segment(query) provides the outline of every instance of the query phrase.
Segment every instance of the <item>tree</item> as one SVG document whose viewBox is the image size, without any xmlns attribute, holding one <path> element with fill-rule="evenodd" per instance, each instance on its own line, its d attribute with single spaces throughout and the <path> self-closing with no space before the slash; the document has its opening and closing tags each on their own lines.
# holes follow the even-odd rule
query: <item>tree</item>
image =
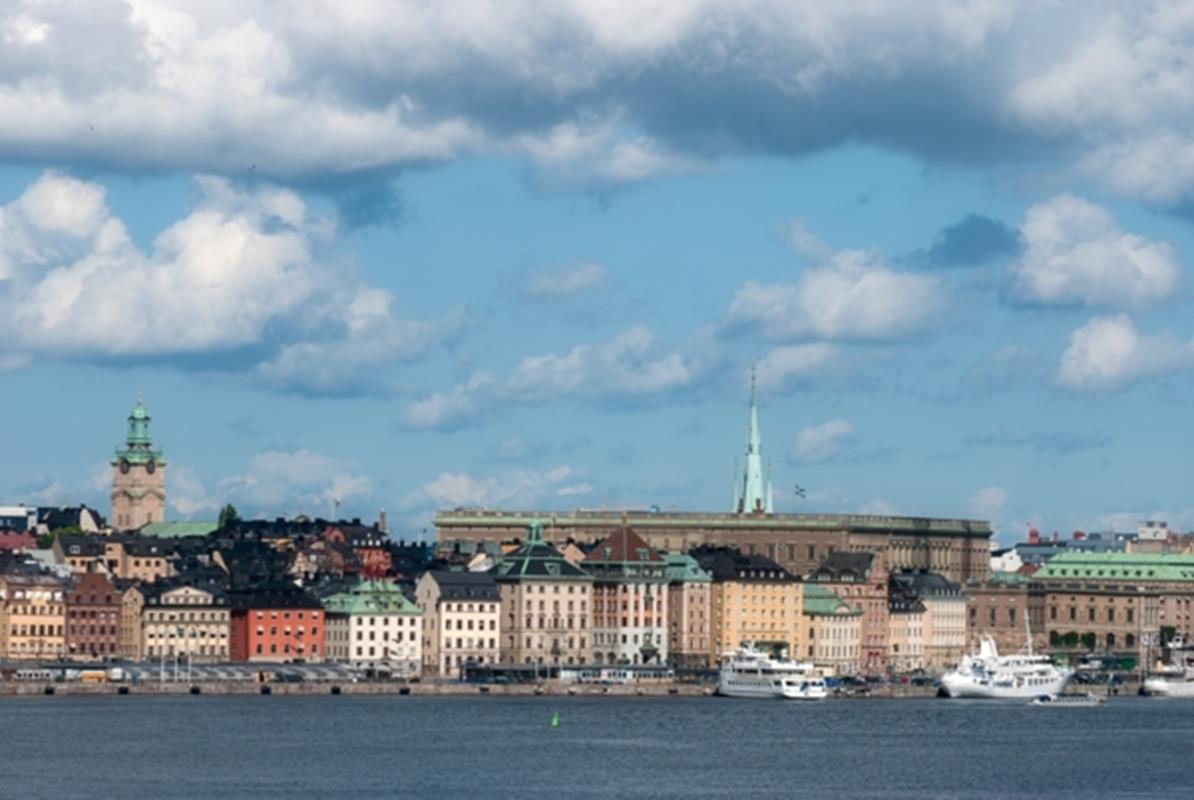
<svg viewBox="0 0 1194 800">
<path fill-rule="evenodd" d="M 232 504 L 228 503 L 219 511 L 218 524 L 219 528 L 223 528 L 232 523 L 240 521 L 239 514 Z"/>
<path fill-rule="evenodd" d="M 36 542 L 38 549 L 48 549 L 52 547 L 56 538 L 61 535 L 78 535 L 83 533 L 82 529 L 77 525 L 56 528 L 47 533 L 38 536 Z"/>
</svg>

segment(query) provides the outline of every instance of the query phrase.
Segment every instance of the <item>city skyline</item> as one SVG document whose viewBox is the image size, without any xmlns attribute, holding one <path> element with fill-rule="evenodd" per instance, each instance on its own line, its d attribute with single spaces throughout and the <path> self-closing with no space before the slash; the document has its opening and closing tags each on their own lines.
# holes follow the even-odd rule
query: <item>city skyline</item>
<svg viewBox="0 0 1194 800">
<path fill-rule="evenodd" d="M 745 452 L 751 364 L 757 362 L 764 462 L 771 462 L 775 511 L 860 512 L 989 519 L 1005 544 L 1034 524 L 1045 532 L 1134 528 L 1138 519 L 1161 517 L 1183 531 L 1194 526 L 1184 480 L 1194 333 L 1187 262 L 1194 247 L 1189 38 L 1194 18 L 1164 3 L 1128 11 L 1096 4 L 1058 35 L 1062 4 L 892 4 L 865 10 L 747 5 L 731 18 L 706 2 L 633 10 L 564 3 L 552 12 L 471 5 L 453 18 L 434 8 L 389 3 L 281 17 L 264 6 L 173 8 L 98 3 L 85 31 L 67 10 L 24 5 L 0 17 L 0 386 L 8 399 L 10 456 L 0 474 L 4 502 L 87 503 L 107 514 L 112 455 L 139 394 L 152 414 L 154 441 L 170 461 L 166 511 L 172 519 L 213 518 L 226 501 L 247 515 L 340 514 L 371 519 L 384 507 L 397 537 L 419 532 L 442 507 L 729 509 Z M 79 55 L 81 37 L 103 42 L 101 70 Z"/>
</svg>

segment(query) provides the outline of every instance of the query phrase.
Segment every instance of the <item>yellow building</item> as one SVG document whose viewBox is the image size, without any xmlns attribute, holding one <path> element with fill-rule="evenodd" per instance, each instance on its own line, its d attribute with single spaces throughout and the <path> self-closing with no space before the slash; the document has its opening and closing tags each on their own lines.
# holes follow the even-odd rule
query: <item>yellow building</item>
<svg viewBox="0 0 1194 800">
<path fill-rule="evenodd" d="M 709 601 L 709 666 L 716 666 L 724 655 L 747 643 L 787 653 L 792 658 L 798 657 L 803 649 L 803 594 L 801 581 L 771 559 L 757 555 L 745 555 L 731 548 L 698 548 L 690 553 L 712 578 Z"/>
<path fill-rule="evenodd" d="M 47 575 L 2 575 L 0 579 L 0 659 L 14 661 L 59 659 L 65 655 L 65 603 L 63 586 L 57 579 Z"/>
</svg>

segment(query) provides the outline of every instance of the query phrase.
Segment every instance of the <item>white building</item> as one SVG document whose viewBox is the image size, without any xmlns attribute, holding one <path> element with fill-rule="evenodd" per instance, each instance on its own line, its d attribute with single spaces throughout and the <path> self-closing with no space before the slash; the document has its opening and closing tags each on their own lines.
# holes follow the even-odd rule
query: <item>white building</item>
<svg viewBox="0 0 1194 800">
<path fill-rule="evenodd" d="M 347 591 L 329 596 L 322 601 L 326 612 L 325 651 L 327 659 L 369 669 L 387 669 L 397 675 L 419 674 L 422 658 L 420 632 L 422 612 L 406 598 L 396 584 L 380 580 L 367 580 L 360 582 Z"/>
<path fill-rule="evenodd" d="M 461 668 L 467 663 L 492 664 L 499 662 L 501 623 L 501 599 L 497 583 L 492 574 L 472 571 L 434 570 L 423 574 L 416 587 L 416 601 L 423 613 L 422 624 L 423 670 L 426 675 L 459 676 Z"/>
</svg>

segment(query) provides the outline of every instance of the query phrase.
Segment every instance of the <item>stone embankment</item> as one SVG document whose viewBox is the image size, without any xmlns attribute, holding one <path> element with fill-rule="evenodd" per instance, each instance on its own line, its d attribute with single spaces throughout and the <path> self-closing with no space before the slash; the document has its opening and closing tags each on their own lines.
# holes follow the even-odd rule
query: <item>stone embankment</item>
<svg viewBox="0 0 1194 800">
<path fill-rule="evenodd" d="M 564 684 L 559 683 L 490 685 L 430 681 L 411 683 L 385 682 L 283 682 L 261 683 L 246 681 L 163 682 L 143 682 L 137 683 L 84 684 L 80 683 L 0 682 L 0 697 L 134 695 L 139 696 L 172 695 L 377 695 L 418 696 L 539 696 L 682 697 L 711 696 L 714 689 L 710 685 L 681 683 L 649 683 L 605 686 Z M 865 692 L 846 691 L 836 694 L 834 699 L 893 699 L 934 697 L 938 689 L 930 685 L 876 685 Z M 1077 693 L 1088 689 L 1098 695 L 1131 695 L 1137 692 L 1136 684 L 1125 684 L 1113 688 L 1106 686 L 1072 686 L 1069 691 Z"/>
</svg>

